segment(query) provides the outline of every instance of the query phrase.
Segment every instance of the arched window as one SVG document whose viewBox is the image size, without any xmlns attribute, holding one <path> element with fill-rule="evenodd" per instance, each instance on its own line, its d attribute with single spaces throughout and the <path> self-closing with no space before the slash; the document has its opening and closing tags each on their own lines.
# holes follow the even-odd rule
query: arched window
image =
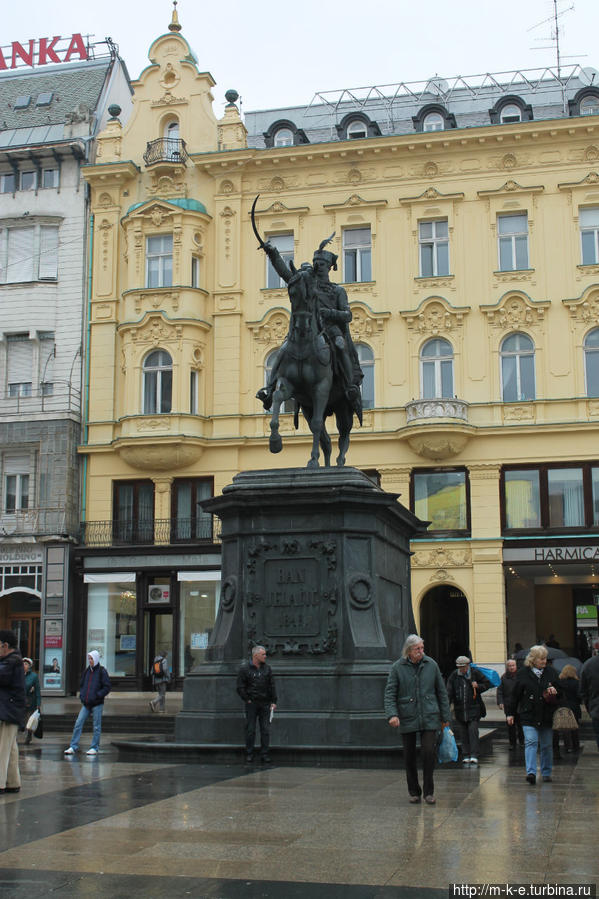
<svg viewBox="0 0 599 899">
<path fill-rule="evenodd" d="M 527 335 L 520 333 L 515 333 L 504 339 L 500 349 L 501 365 L 502 395 L 504 402 L 515 402 L 535 399 L 534 343 Z"/>
<path fill-rule="evenodd" d="M 282 147 L 293 146 L 293 132 L 288 128 L 280 128 L 275 132 L 274 139 L 274 147 Z"/>
<path fill-rule="evenodd" d="M 154 350 L 146 357 L 143 363 L 143 414 L 151 414 L 170 413 L 172 404 L 172 358 L 165 350 Z"/>
<path fill-rule="evenodd" d="M 449 342 L 440 338 L 434 338 L 423 345 L 420 355 L 421 381 L 421 395 L 422 399 L 443 398 L 450 398 L 454 396 L 453 377 L 453 349 Z"/>
<path fill-rule="evenodd" d="M 269 353 L 265 361 L 265 387 L 269 383 L 274 365 L 278 356 L 280 348 L 277 348 Z M 290 413 L 294 411 L 294 400 L 287 400 L 282 405 L 280 411 L 283 413 Z"/>
<path fill-rule="evenodd" d="M 178 120 L 170 120 L 165 124 L 164 133 L 166 157 L 175 162 L 181 158 L 181 152 L 180 129 Z"/>
<path fill-rule="evenodd" d="M 599 327 L 587 333 L 584 342 L 585 368 L 586 392 L 587 397 L 599 397 Z"/>
<path fill-rule="evenodd" d="M 500 123 L 509 123 L 520 122 L 522 119 L 522 110 L 517 104 L 506 104 L 501 108 L 500 115 Z"/>
<path fill-rule="evenodd" d="M 444 120 L 440 113 L 433 112 L 426 115 L 423 121 L 423 131 L 426 132 L 439 131 L 444 130 Z"/>
<path fill-rule="evenodd" d="M 367 126 L 362 120 L 354 120 L 347 125 L 347 139 L 354 139 L 363 138 L 367 137 Z"/>
<path fill-rule="evenodd" d="M 595 95 L 589 95 L 580 100 L 580 115 L 595 115 L 599 114 L 599 96 Z"/>
<path fill-rule="evenodd" d="M 358 357 L 364 376 L 361 386 L 362 404 L 363 409 L 367 409 L 374 408 L 375 403 L 374 384 L 374 354 L 371 348 L 365 344 L 359 343 L 355 345 Z"/>
</svg>

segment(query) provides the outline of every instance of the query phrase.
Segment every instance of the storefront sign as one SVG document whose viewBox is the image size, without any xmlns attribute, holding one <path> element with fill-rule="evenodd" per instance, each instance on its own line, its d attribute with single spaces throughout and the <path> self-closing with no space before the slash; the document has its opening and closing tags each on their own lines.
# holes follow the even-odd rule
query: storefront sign
<svg viewBox="0 0 599 899">
<path fill-rule="evenodd" d="M 576 623 L 577 627 L 588 627 L 593 628 L 597 626 L 597 607 L 593 605 L 576 605 Z"/>
<path fill-rule="evenodd" d="M 62 636 L 50 636 L 46 635 L 44 639 L 44 644 L 45 648 L 62 648 Z"/>
<path fill-rule="evenodd" d="M 0 47 L 0 70 L 14 69 L 26 66 L 37 67 L 49 64 L 67 63 L 74 59 L 85 60 L 89 58 L 86 46 L 81 33 L 75 33 L 69 38 L 63 38 L 59 36 L 32 39 L 22 42 L 14 41 L 10 44 Z"/>
<path fill-rule="evenodd" d="M 42 549 L 26 546 L 12 546 L 10 547 L 4 547 L 0 548 L 0 563 L 21 564 L 41 563 L 43 559 Z"/>
<path fill-rule="evenodd" d="M 514 548 L 505 548 L 503 554 L 503 561 L 510 561 L 551 562 L 590 562 L 599 561 L 599 545 L 586 545 L 582 546 L 570 545 L 563 546 L 549 546 Z"/>
<path fill-rule="evenodd" d="M 46 619 L 45 624 L 45 631 L 46 637 L 53 636 L 57 636 L 62 634 L 62 621 L 59 619 Z"/>
</svg>

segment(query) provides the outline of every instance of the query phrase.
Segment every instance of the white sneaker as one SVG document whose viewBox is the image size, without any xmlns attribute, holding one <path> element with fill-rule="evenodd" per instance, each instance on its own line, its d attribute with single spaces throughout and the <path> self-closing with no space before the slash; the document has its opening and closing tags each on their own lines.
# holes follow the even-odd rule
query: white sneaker
<svg viewBox="0 0 599 899">
<path fill-rule="evenodd" d="M 64 751 L 65 756 L 66 755 L 74 755 L 76 751 L 71 746 Z"/>
<path fill-rule="evenodd" d="M 86 755 L 91 756 L 95 756 L 98 754 L 98 750 L 93 748 L 90 748 L 86 753 Z"/>
<path fill-rule="evenodd" d="M 466 765 L 470 764 L 471 760 L 470 757 L 465 757 L 462 759 L 462 763 L 465 765 Z"/>
<path fill-rule="evenodd" d="M 475 757 L 471 757 L 470 760 L 470 764 L 476 766 L 478 765 L 478 759 Z"/>
</svg>

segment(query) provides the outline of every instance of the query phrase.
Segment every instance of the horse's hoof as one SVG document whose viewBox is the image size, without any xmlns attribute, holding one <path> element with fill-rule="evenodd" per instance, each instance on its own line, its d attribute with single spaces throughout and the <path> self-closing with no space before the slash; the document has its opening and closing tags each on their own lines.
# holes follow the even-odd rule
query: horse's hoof
<svg viewBox="0 0 599 899">
<path fill-rule="evenodd" d="M 275 454 L 281 452 L 283 446 L 282 439 L 280 434 L 271 434 L 269 441 L 269 448 L 271 453 Z"/>
<path fill-rule="evenodd" d="M 336 466 L 339 467 L 344 467 L 345 463 L 345 458 L 342 458 L 338 457 L 336 461 Z"/>
<path fill-rule="evenodd" d="M 308 469 L 309 468 L 315 468 L 320 467 L 319 464 L 318 460 L 312 459 L 311 458 L 307 464 Z"/>
</svg>

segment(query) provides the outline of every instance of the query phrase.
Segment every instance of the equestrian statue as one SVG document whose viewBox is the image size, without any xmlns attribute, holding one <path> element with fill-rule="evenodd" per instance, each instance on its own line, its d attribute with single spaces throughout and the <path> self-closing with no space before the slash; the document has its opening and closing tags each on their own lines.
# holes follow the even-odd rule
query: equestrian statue
<svg viewBox="0 0 599 899">
<path fill-rule="evenodd" d="M 313 264 L 303 263 L 297 270 L 292 261 L 287 264 L 273 245 L 261 238 L 255 224 L 256 197 L 252 207 L 251 216 L 254 233 L 276 272 L 286 283 L 291 306 L 291 316 L 288 334 L 272 367 L 268 384 L 256 393 L 266 410 L 272 409 L 269 446 L 272 453 L 281 452 L 282 441 L 279 431 L 279 416 L 281 405 L 290 398 L 295 401 L 294 422 L 298 428 L 298 410 L 302 412 L 313 435 L 312 451 L 307 467 L 319 467 L 319 446 L 322 450 L 326 466 L 330 465 L 331 441 L 325 426 L 326 416 L 335 415 L 339 436 L 336 466 L 344 466 L 354 414 L 362 424 L 361 385 L 363 375 L 349 329 L 352 316 L 345 289 L 329 280 L 330 269 L 337 270 L 337 255 L 324 249 L 335 234 L 322 241 L 313 256 Z"/>
</svg>

